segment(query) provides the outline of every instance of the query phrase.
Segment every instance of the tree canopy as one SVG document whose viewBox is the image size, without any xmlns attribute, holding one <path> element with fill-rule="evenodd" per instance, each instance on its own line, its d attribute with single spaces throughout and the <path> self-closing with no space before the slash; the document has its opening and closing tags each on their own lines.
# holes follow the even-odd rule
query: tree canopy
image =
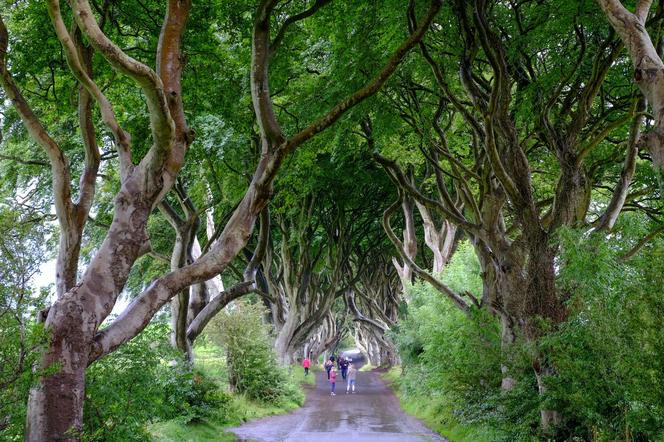
<svg viewBox="0 0 664 442">
<path fill-rule="evenodd" d="M 503 433 L 565 440 L 607 420 L 628 432 L 645 418 L 635 437 L 653 438 L 662 434 L 653 413 L 641 413 L 627 395 L 639 395 L 648 373 L 629 341 L 647 346 L 651 358 L 659 357 L 653 312 L 661 308 L 661 274 L 647 263 L 661 254 L 663 149 L 661 93 L 664 3 L 647 1 L 414 0 L 406 1 L 281 0 L 181 1 L 50 0 L 46 2 L 3 1 L 0 13 L 0 137 L 1 298 L 2 345 L 1 398 L 24 398 L 34 378 L 26 410 L 14 407 L 0 426 L 16 428 L 27 412 L 26 440 L 83 440 L 87 374 L 100 360 L 125 347 L 151 324 L 170 321 L 170 343 L 190 363 L 195 363 L 194 346 L 215 316 L 244 297 L 256 305 L 240 307 L 270 325 L 272 335 L 259 328 L 262 350 L 270 340 L 281 364 L 335 350 L 351 336 L 375 365 L 403 365 L 413 377 L 404 382 L 412 395 L 423 394 L 417 380 L 449 388 L 445 404 L 466 398 L 474 406 L 514 412 L 514 397 L 529 398 L 531 418 Z M 607 353 L 613 341 L 640 377 L 601 410 L 579 400 L 583 367 L 568 356 L 591 362 Z M 30 286 L 38 267 L 50 261 L 55 269 L 50 296 Z M 608 358 L 604 370 L 624 374 L 623 363 Z M 660 388 L 643 405 L 661 410 Z M 473 383 L 480 383 L 490 401 L 469 394 Z M 607 380 L 594 388 L 615 388 L 617 377 L 603 373 Z M 123 297 L 130 304 L 116 316 L 110 314 Z M 446 377 L 439 385 L 425 374 L 432 370 Z M 474 350 L 485 355 L 471 369 Z M 641 335 L 628 324 L 646 323 Z M 435 357 L 449 358 L 449 364 L 437 365 Z"/>
</svg>

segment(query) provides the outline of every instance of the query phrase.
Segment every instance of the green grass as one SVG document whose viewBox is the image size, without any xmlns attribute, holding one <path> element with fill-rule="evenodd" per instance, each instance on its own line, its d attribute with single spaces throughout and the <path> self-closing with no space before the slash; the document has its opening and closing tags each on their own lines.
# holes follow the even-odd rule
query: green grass
<svg viewBox="0 0 664 442">
<path fill-rule="evenodd" d="M 148 429 L 154 441 L 161 442 L 236 441 L 235 435 L 224 430 L 226 428 L 239 425 L 247 421 L 257 419 L 268 416 L 287 413 L 301 406 L 301 402 L 290 401 L 277 405 L 269 405 L 251 400 L 243 395 L 234 395 L 230 408 L 232 410 L 230 418 L 222 419 L 207 419 L 202 422 L 185 424 L 177 419 L 151 424 Z M 195 366 L 221 387 L 228 390 L 227 371 L 223 350 L 213 344 L 203 343 L 195 347 Z M 315 385 L 315 376 L 310 368 L 310 375 L 305 377 L 302 367 L 294 366 L 289 370 L 294 381 L 299 385 L 306 384 Z"/>
<path fill-rule="evenodd" d="M 376 368 L 376 367 L 367 362 L 366 364 L 362 366 L 359 370 L 360 372 L 371 371 Z"/>
<path fill-rule="evenodd" d="M 451 409 L 446 409 L 443 404 L 437 402 L 428 397 L 409 397 L 403 394 L 399 388 L 399 383 L 401 376 L 401 367 L 394 367 L 381 376 L 392 388 L 399 399 L 402 407 L 407 413 L 421 420 L 431 429 L 455 442 L 490 442 L 494 441 L 498 438 L 494 431 L 485 427 L 464 425 L 458 422 L 454 417 Z"/>
<path fill-rule="evenodd" d="M 307 376 L 304 375 L 304 369 L 299 366 L 293 365 L 291 368 L 291 375 L 297 384 L 301 384 L 315 386 L 316 383 L 315 378 L 315 372 L 319 370 L 313 366 L 309 368 L 309 375 Z"/>
<path fill-rule="evenodd" d="M 243 395 L 235 395 L 230 408 L 234 411 L 231 419 L 217 421 L 210 419 L 201 422 L 185 424 L 176 419 L 151 425 L 149 429 L 154 441 L 158 442 L 201 441 L 235 441 L 235 434 L 224 431 L 225 428 L 239 425 L 247 421 L 273 415 L 283 414 L 298 408 L 301 404 L 290 402 L 276 406 L 271 406 L 250 400 Z"/>
<path fill-rule="evenodd" d="M 175 420 L 155 424 L 150 427 L 150 432 L 154 441 L 167 442 L 179 442 L 210 441 L 231 442 L 236 440 L 236 436 L 232 433 L 226 432 L 222 429 L 226 426 L 218 423 L 206 422 L 185 425 Z"/>
</svg>

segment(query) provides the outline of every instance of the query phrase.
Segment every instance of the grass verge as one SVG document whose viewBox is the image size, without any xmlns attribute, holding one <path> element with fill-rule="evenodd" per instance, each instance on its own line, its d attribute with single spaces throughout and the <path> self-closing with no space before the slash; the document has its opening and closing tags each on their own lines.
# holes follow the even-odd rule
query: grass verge
<svg viewBox="0 0 664 442">
<path fill-rule="evenodd" d="M 202 442 L 213 441 L 228 442 L 236 440 L 236 436 L 232 433 L 225 431 L 225 428 L 236 426 L 248 421 L 268 416 L 287 413 L 303 405 L 304 393 L 301 400 L 284 402 L 277 405 L 271 405 L 251 400 L 243 395 L 234 395 L 223 417 L 205 419 L 201 421 L 186 423 L 177 419 L 151 424 L 148 430 L 155 442 Z M 224 390 L 228 390 L 227 371 L 223 350 L 213 344 L 205 343 L 196 347 L 195 352 L 196 368 L 216 383 Z M 309 385 L 315 385 L 315 371 L 310 369 L 310 374 L 306 377 L 302 368 L 298 366 L 292 366 L 289 371 L 289 375 L 293 383 L 300 386 Z"/>
<path fill-rule="evenodd" d="M 409 414 L 419 419 L 427 425 L 432 430 L 446 437 L 451 441 L 456 442 L 491 442 L 497 440 L 497 435 L 490 429 L 480 426 L 475 426 L 463 425 L 454 418 L 453 411 L 441 403 L 434 400 L 430 397 L 413 397 L 406 395 L 400 389 L 401 367 L 397 365 L 381 375 L 382 377 L 393 390 L 398 398 L 403 409 Z"/>
</svg>

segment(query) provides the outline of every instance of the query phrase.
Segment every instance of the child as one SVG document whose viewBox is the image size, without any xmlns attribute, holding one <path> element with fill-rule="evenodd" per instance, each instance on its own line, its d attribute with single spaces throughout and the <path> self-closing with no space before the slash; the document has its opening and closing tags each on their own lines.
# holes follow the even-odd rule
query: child
<svg viewBox="0 0 664 442">
<path fill-rule="evenodd" d="M 305 357 L 304 361 L 303 359 L 303 364 L 304 372 L 305 376 L 307 376 L 309 372 L 310 365 L 310 361 L 309 357 Z"/>
<path fill-rule="evenodd" d="M 336 396 L 335 392 L 336 378 L 337 374 L 336 370 L 333 365 L 330 370 L 329 374 L 329 378 L 331 387 L 331 396 Z"/>
<path fill-rule="evenodd" d="M 346 394 L 350 393 L 349 392 L 350 387 L 352 386 L 352 392 L 354 395 L 355 391 L 355 387 L 357 372 L 357 370 L 352 363 L 350 363 L 348 368 L 347 379 L 347 383 Z"/>
</svg>

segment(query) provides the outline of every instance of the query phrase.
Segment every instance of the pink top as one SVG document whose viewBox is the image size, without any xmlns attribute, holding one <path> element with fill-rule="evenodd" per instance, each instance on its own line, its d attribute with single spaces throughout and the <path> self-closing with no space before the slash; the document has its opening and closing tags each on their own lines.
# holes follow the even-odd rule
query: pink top
<svg viewBox="0 0 664 442">
<path fill-rule="evenodd" d="M 331 370 L 330 373 L 330 381 L 331 383 L 336 381 L 336 375 L 337 377 L 336 370 Z"/>
<path fill-rule="evenodd" d="M 305 368 L 309 368 L 310 366 L 310 360 L 307 358 L 306 357 L 303 361 L 303 367 Z"/>
</svg>

